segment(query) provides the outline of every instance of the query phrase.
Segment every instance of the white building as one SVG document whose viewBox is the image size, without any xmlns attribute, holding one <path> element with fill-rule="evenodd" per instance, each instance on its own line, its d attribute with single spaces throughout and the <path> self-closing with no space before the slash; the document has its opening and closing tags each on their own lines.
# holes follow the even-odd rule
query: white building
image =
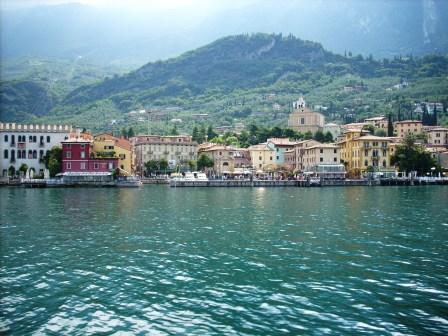
<svg viewBox="0 0 448 336">
<path fill-rule="evenodd" d="M 32 125 L 12 123 L 0 123 L 0 173 L 4 176 L 8 176 L 8 171 L 12 166 L 16 172 L 25 163 L 29 170 L 30 176 L 37 174 L 43 174 L 45 167 L 43 158 L 50 149 L 55 146 L 60 146 L 62 141 L 66 139 L 73 130 L 71 126 L 65 125 Z"/>
</svg>

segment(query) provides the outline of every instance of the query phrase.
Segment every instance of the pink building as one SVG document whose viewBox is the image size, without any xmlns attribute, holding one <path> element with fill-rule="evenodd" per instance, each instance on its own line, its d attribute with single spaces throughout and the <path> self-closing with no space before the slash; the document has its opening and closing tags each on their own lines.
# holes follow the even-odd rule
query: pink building
<svg viewBox="0 0 448 336">
<path fill-rule="evenodd" d="M 119 166 L 119 158 L 111 156 L 109 157 L 99 157 L 99 153 L 95 153 L 92 151 L 93 145 L 93 140 L 90 134 L 80 134 L 76 135 L 71 135 L 70 138 L 62 142 L 62 173 L 71 172 L 109 172 L 115 169 Z"/>
</svg>

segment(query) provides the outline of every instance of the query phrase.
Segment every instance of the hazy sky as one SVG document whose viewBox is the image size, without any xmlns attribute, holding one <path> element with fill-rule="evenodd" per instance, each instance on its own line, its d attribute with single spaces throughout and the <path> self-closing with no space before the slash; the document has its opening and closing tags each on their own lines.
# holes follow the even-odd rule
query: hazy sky
<svg viewBox="0 0 448 336">
<path fill-rule="evenodd" d="M 123 0 L 77 0 L 73 1 L 67 0 L 0 0 L 3 9 L 15 9 L 43 5 L 53 5 L 65 3 L 80 3 L 97 6 L 118 7 L 135 7 L 142 8 L 165 9 L 186 7 L 187 8 L 199 8 L 213 10 L 225 8 L 236 8 L 247 5 L 249 3 L 255 2 L 255 0 L 240 0 L 236 1 L 220 0 Z"/>
</svg>

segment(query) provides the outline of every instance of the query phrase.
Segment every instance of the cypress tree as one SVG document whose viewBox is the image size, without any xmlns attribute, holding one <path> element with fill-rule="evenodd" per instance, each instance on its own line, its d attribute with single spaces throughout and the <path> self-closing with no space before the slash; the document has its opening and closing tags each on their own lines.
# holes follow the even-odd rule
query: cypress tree
<svg viewBox="0 0 448 336">
<path fill-rule="evenodd" d="M 394 129 L 393 126 L 391 113 L 389 113 L 388 118 L 388 127 L 387 136 L 391 137 L 392 135 L 393 137 L 393 133 Z"/>
</svg>

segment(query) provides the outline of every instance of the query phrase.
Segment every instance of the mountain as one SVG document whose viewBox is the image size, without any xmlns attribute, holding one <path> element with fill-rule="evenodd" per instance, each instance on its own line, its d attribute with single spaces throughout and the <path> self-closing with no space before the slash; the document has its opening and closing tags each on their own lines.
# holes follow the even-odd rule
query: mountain
<svg viewBox="0 0 448 336">
<path fill-rule="evenodd" d="M 183 6 L 162 8 L 150 4 L 142 7 L 126 6 L 119 7 L 109 6 L 101 7 L 72 3 L 49 6 L 30 7 L 26 9 L 1 11 L 1 59 L 27 56 L 45 58 L 72 58 L 82 57 L 92 62 L 124 64 L 139 66 L 151 61 L 169 58 L 211 42 L 224 36 L 256 32 L 292 34 L 308 40 L 321 42 L 328 50 L 341 54 L 345 51 L 380 58 L 412 54 L 416 56 L 437 53 L 446 54 L 448 50 L 448 26 L 444 16 L 448 11 L 448 0 L 415 0 L 401 1 L 379 0 L 330 0 L 302 1 L 285 0 L 281 1 L 244 1 L 237 7 L 216 2 L 206 4 L 215 8 L 191 8 Z"/>
<path fill-rule="evenodd" d="M 226 37 L 175 58 L 149 63 L 127 74 L 110 76 L 102 80 L 93 80 L 70 91 L 58 92 L 56 101 L 52 100 L 52 94 L 58 86 L 49 87 L 50 81 L 36 81 L 50 90 L 46 96 L 37 87 L 25 86 L 15 81 L 2 82 L 0 100 L 4 120 L 22 120 L 24 111 L 35 114 L 36 121 L 73 123 L 80 126 L 103 130 L 113 120 L 113 125 L 133 125 L 142 132 L 149 127 L 145 120 L 133 119 L 126 112 L 143 108 L 161 110 L 165 115 L 165 119 L 183 119 L 179 129 L 188 130 L 196 123 L 192 114 L 205 113 L 209 115 L 208 122 L 217 125 L 232 125 L 238 122 L 284 125 L 292 103 L 299 95 L 305 95 L 310 104 L 331 107 L 324 110 L 330 120 L 343 121 L 371 114 L 392 113 L 397 100 L 401 103 L 402 115 L 413 110 L 414 101 L 433 100 L 440 101 L 448 106 L 448 57 L 438 55 L 426 56 L 422 58 L 409 57 L 378 61 L 370 57 L 337 55 L 324 49 L 321 44 L 302 40 L 291 35 L 265 34 L 239 35 Z M 152 123 L 155 131 L 164 132 L 170 124 L 163 120 Z M 32 109 L 40 99 L 52 109 L 44 111 Z M 399 86 L 399 92 L 394 89 L 396 85 L 405 82 L 411 85 Z"/>
</svg>

